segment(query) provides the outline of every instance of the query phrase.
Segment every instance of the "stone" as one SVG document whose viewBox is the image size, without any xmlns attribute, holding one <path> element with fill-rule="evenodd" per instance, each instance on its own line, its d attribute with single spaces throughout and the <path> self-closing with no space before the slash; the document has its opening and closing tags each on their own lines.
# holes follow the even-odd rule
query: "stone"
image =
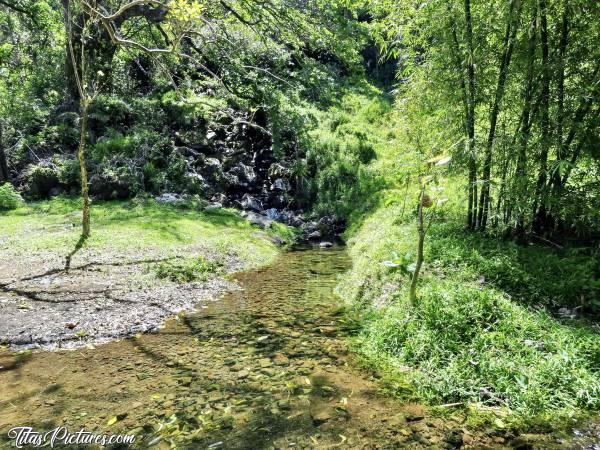
<svg viewBox="0 0 600 450">
<path fill-rule="evenodd" d="M 280 215 L 277 209 L 275 208 L 270 208 L 265 211 L 265 213 L 266 217 L 272 220 L 278 221 L 280 217 Z"/>
<path fill-rule="evenodd" d="M 256 225 L 262 228 L 266 229 L 271 227 L 273 222 L 272 220 L 267 218 L 267 217 L 261 215 L 253 212 L 247 212 L 244 216 L 251 224 Z"/>
<path fill-rule="evenodd" d="M 221 171 L 221 163 L 218 159 L 214 158 L 206 158 L 204 165 L 204 169 L 208 172 L 207 173 L 213 174 L 217 172 Z"/>
<path fill-rule="evenodd" d="M 420 421 L 424 419 L 424 417 L 422 414 L 418 413 L 410 413 L 405 416 L 407 422 L 415 422 Z"/>
<path fill-rule="evenodd" d="M 269 177 L 276 178 L 276 177 L 280 178 L 288 175 L 290 171 L 289 170 L 289 169 L 278 163 L 274 163 L 269 167 L 268 172 Z"/>
<path fill-rule="evenodd" d="M 316 230 L 311 232 L 308 235 L 308 239 L 311 240 L 317 240 L 321 238 L 322 237 L 322 233 L 320 231 Z"/>
<path fill-rule="evenodd" d="M 164 193 L 154 198 L 157 202 L 161 204 L 175 204 L 179 202 L 181 197 L 177 194 L 173 193 Z"/>
<path fill-rule="evenodd" d="M 223 208 L 223 205 L 220 203 L 216 202 L 210 204 L 203 209 L 206 211 L 217 210 Z"/>
<path fill-rule="evenodd" d="M 277 178 L 272 184 L 270 188 L 270 190 L 275 191 L 286 192 L 290 190 L 288 182 L 281 178 Z"/>
<path fill-rule="evenodd" d="M 322 248 L 331 248 L 333 245 L 333 243 L 326 241 L 324 241 L 319 244 L 319 246 Z"/>
<path fill-rule="evenodd" d="M 331 407 L 327 405 L 319 405 L 311 408 L 310 414 L 313 422 L 315 426 L 319 426 L 328 421 L 334 417 L 334 413 Z"/>
<path fill-rule="evenodd" d="M 456 448 L 458 448 L 462 447 L 463 443 L 463 433 L 458 430 L 454 430 L 449 433 L 449 435 L 445 437 L 445 442 Z"/>
<path fill-rule="evenodd" d="M 264 368 L 269 367 L 273 365 L 273 362 L 268 358 L 262 358 L 259 360 L 259 364 L 261 368 Z"/>
<path fill-rule="evenodd" d="M 225 206 L 229 203 L 228 199 L 226 195 L 222 193 L 216 193 L 211 199 L 211 201 L 214 203 L 219 203 L 224 206 Z"/>
<path fill-rule="evenodd" d="M 223 395 L 219 392 L 218 391 L 214 391 L 209 395 L 208 400 L 210 402 L 215 402 L 220 401 L 223 399 Z"/>
<path fill-rule="evenodd" d="M 240 203 L 243 209 L 250 210 L 252 210 L 256 212 L 260 212 L 263 210 L 263 206 L 261 202 L 259 200 L 252 196 L 248 194 L 244 194 Z"/>
<path fill-rule="evenodd" d="M 240 180 L 242 185 L 246 186 L 255 184 L 257 180 L 257 177 L 252 166 L 247 165 L 240 162 L 234 167 L 227 172 L 234 175 Z"/>
</svg>

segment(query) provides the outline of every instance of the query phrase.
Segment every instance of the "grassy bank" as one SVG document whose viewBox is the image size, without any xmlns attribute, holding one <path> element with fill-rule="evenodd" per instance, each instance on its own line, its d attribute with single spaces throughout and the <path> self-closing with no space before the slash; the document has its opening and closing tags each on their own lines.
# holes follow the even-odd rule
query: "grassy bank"
<svg viewBox="0 0 600 450">
<path fill-rule="evenodd" d="M 582 300 L 587 304 L 597 298 L 596 259 L 575 250 L 561 254 L 549 248 L 524 247 L 467 233 L 453 219 L 432 225 L 426 247 L 426 271 L 420 283 L 418 302 L 412 306 L 408 300 L 409 274 L 402 270 L 402 261 L 412 261 L 417 233 L 412 218 L 400 221 L 402 205 L 391 205 L 378 209 L 348 235 L 353 267 L 340 286 L 339 291 L 351 304 L 362 320 L 356 347 L 367 363 L 382 372 L 396 394 L 425 400 L 433 405 L 452 403 L 475 406 L 481 411 L 489 406 L 502 415 L 510 413 L 499 425 L 533 421 L 537 423 L 600 410 L 600 334 L 591 327 L 575 321 L 557 320 L 541 306 L 579 305 Z M 398 261 L 399 267 L 387 267 L 382 262 Z"/>
<path fill-rule="evenodd" d="M 234 210 L 224 209 L 204 211 L 191 205 L 179 207 L 159 204 L 152 200 L 131 201 L 94 202 L 92 209 L 92 234 L 85 247 L 94 252 L 128 252 L 142 256 L 149 250 L 175 251 L 189 247 L 197 247 L 233 254 L 249 266 L 266 264 L 272 261 L 278 253 L 277 246 L 269 239 L 276 236 L 287 241 L 291 241 L 294 232 L 288 227 L 274 223 L 271 230 L 264 231 L 252 226 Z M 73 249 L 79 237 L 81 216 L 78 199 L 56 198 L 51 200 L 26 204 L 15 210 L 0 214 L 0 251 L 7 255 L 31 254 L 38 252 L 49 252 L 65 255 Z"/>
<path fill-rule="evenodd" d="M 600 409 L 600 336 L 594 323 L 600 310 L 600 262 L 598 248 L 556 248 L 551 245 L 520 245 L 493 235 L 464 231 L 464 181 L 461 174 L 450 172 L 444 183 L 444 193 L 448 199 L 428 233 L 425 248 L 425 264 L 418 290 L 418 301 L 412 306 L 408 300 L 411 264 L 415 261 L 417 238 L 416 224 L 417 182 L 413 164 L 419 157 L 405 119 L 379 97 L 370 101 L 363 94 L 344 97 L 339 105 L 348 119 L 346 125 L 368 137 L 373 153 L 359 169 L 370 177 L 353 179 L 352 200 L 327 198 L 331 208 L 349 206 L 346 236 L 353 267 L 344 277 L 338 289 L 359 329 L 354 346 L 366 363 L 381 374 L 394 394 L 427 402 L 432 405 L 454 404 L 478 412 L 471 417 L 477 423 L 500 427 L 548 426 L 553 423 L 569 424 L 564 418 L 596 414 Z M 335 140 L 337 148 L 345 148 L 347 137 L 335 124 L 324 120 L 319 135 L 322 141 Z"/>
</svg>

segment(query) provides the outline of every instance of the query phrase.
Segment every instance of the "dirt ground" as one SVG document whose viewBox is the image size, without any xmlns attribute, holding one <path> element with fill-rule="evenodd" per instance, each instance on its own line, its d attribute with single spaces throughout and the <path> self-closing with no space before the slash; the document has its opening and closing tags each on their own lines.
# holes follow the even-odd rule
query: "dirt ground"
<svg viewBox="0 0 600 450">
<path fill-rule="evenodd" d="M 65 261 L 54 252 L 32 258 L 21 256 L 15 260 L 4 260 L 0 265 L 0 344 L 9 345 L 12 350 L 74 348 L 106 342 L 118 338 L 156 330 L 166 318 L 184 310 L 189 310 L 200 303 L 216 299 L 225 291 L 236 288 L 235 283 L 228 282 L 221 276 L 214 276 L 206 281 L 181 284 L 158 280 L 152 270 L 157 263 L 202 255 L 208 259 L 218 258 L 223 264 L 222 275 L 245 268 L 243 262 L 231 256 L 215 254 L 214 250 L 191 246 L 179 251 L 147 250 L 142 258 L 131 252 L 99 252 L 87 248 L 80 252 L 69 270 L 65 270 Z"/>
</svg>

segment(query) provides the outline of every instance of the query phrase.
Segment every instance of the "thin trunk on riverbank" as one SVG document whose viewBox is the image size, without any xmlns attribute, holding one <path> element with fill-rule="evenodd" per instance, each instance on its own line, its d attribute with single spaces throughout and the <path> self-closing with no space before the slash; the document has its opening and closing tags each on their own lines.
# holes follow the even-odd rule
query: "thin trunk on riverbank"
<svg viewBox="0 0 600 450">
<path fill-rule="evenodd" d="M 425 189 L 426 188 L 422 187 L 419 198 L 419 202 L 417 218 L 417 231 L 418 235 L 417 254 L 417 259 L 411 282 L 410 288 L 409 299 L 412 305 L 416 303 L 416 290 L 419 278 L 420 271 L 423 263 L 424 256 L 423 252 L 424 248 L 424 242 L 426 230 L 425 230 L 423 214 Z"/>
</svg>

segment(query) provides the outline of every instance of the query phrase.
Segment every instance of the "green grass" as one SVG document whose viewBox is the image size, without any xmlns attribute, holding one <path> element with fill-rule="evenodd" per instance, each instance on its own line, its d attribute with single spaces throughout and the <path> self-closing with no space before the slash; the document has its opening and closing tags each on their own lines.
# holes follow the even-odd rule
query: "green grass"
<svg viewBox="0 0 600 450">
<path fill-rule="evenodd" d="M 199 280 L 206 280 L 209 274 L 213 274 L 218 272 L 222 268 L 223 264 L 218 261 L 207 261 L 203 256 L 192 258 L 187 258 L 182 260 L 162 262 L 157 264 L 154 269 L 157 278 L 162 279 L 167 279 L 173 282 L 186 283 Z"/>
<path fill-rule="evenodd" d="M 402 205 L 392 204 L 381 207 L 348 233 L 353 267 L 338 288 L 361 318 L 361 327 L 355 345 L 365 361 L 383 373 L 398 394 L 418 398 L 434 405 L 457 402 L 469 405 L 488 406 L 511 413 L 507 421 L 548 421 L 550 417 L 567 417 L 600 410 L 600 335 L 584 324 L 557 320 L 536 305 L 579 304 L 582 292 L 590 293 L 589 280 L 595 280 L 594 257 L 579 251 L 558 253 L 552 249 L 537 247 L 524 248 L 483 236 L 474 236 L 461 230 L 461 225 L 452 218 L 433 225 L 426 246 L 426 263 L 416 305 L 408 303 L 408 275 L 401 270 L 387 267 L 380 263 L 414 252 L 416 237 L 415 226 L 409 214 L 405 221 L 400 221 Z M 577 279 L 585 281 L 578 287 Z"/>
<path fill-rule="evenodd" d="M 278 252 L 276 246 L 266 238 L 275 235 L 288 242 L 293 238 L 295 231 L 288 227 L 278 224 L 266 232 L 251 225 L 234 210 L 225 209 L 208 211 L 158 204 L 152 200 L 138 201 L 117 201 L 93 203 L 91 213 L 92 233 L 85 245 L 90 249 L 123 251 L 142 254 L 148 250 L 174 250 L 197 246 L 235 254 L 250 265 L 266 264 L 274 259 Z M 29 203 L 15 210 L 0 214 L 0 244 L 2 251 L 16 255 L 38 252 L 52 252 L 65 254 L 72 250 L 79 238 L 81 217 L 78 199 L 56 198 L 48 201 Z"/>
</svg>

